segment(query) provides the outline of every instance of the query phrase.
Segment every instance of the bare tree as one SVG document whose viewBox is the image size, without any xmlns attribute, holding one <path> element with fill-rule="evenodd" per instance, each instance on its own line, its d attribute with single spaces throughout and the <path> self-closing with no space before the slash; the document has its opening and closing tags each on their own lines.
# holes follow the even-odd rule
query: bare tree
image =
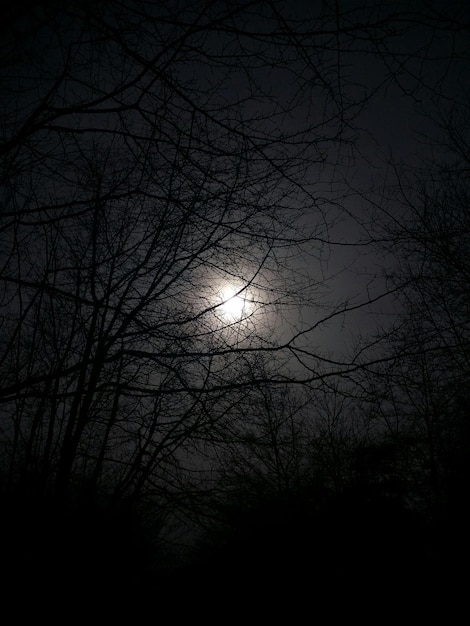
<svg viewBox="0 0 470 626">
<path fill-rule="evenodd" d="M 143 0 L 91 3 L 80 0 L 68 3 L 40 3 L 23 13 L 8 11 L 2 36 L 0 173 L 2 210 L 0 230 L 1 334 L 1 478 L 3 487 L 40 498 L 48 494 L 58 501 L 93 503 L 104 492 L 111 506 L 151 498 L 159 501 L 161 519 L 175 506 L 195 499 L 211 472 L 222 444 L 247 447 L 246 406 L 265 403 L 253 440 L 270 439 L 263 459 L 280 483 L 299 471 L 300 434 L 294 427 L 295 406 L 279 407 L 287 383 L 312 384 L 356 372 L 375 358 L 362 348 L 349 359 L 336 357 L 318 347 L 321 329 L 381 299 L 387 291 L 361 291 L 360 298 L 328 293 L 328 263 L 331 256 L 370 243 L 367 232 L 351 238 L 337 233 L 342 219 L 351 215 L 345 175 L 362 147 L 355 122 L 379 91 L 396 84 L 408 98 L 429 87 L 415 67 L 424 65 L 426 42 L 412 42 L 402 56 L 405 35 L 422 17 L 421 30 L 431 37 L 442 24 L 451 32 L 455 25 L 450 16 L 444 24 L 437 8 L 425 14 L 359 5 L 343 10 L 329 2 L 306 16 L 283 2 L 147 2 Z M 357 78 L 363 62 L 371 63 L 370 83 Z"/>
<path fill-rule="evenodd" d="M 13 21 L 13 35 L 4 35 L 5 59 L 4 85 L 2 270 L 3 300 L 3 408 L 8 480 L 32 479 L 63 494 L 79 475 L 92 494 L 101 480 L 113 483 L 117 494 L 138 493 L 156 475 L 170 481 L 179 452 L 193 445 L 194 434 L 209 429 L 252 384 L 252 368 L 245 366 L 257 351 L 280 352 L 274 325 L 286 302 L 292 308 L 299 300 L 287 279 L 292 258 L 304 243 L 322 235 L 321 201 L 302 183 L 306 168 L 325 161 L 329 145 L 341 143 L 345 108 L 334 95 L 336 70 L 323 46 L 314 45 L 315 58 L 298 53 L 297 37 L 272 4 L 215 4 L 201 8 L 190 3 L 183 10 L 172 3 L 102 3 L 98 12 L 85 2 L 66 4 L 55 16 L 46 4 Z M 307 233 L 299 221 L 310 204 L 320 217 Z M 302 299 L 313 298 L 317 285 L 302 283 Z M 311 120 L 306 106 L 313 98 L 323 99 Z M 284 87 L 273 92 L 273 84 L 285 85 L 296 84 L 295 101 Z M 311 82 L 313 67 L 320 78 Z"/>
<path fill-rule="evenodd" d="M 448 573 L 450 584 L 455 584 L 460 561 L 468 557 L 467 525 L 469 465 L 468 402 L 469 376 L 469 275 L 468 154 L 468 137 L 465 129 L 468 109 L 453 106 L 450 113 L 441 113 L 439 118 L 440 134 L 426 141 L 430 157 L 421 168 L 412 170 L 397 169 L 397 184 L 393 201 L 380 206 L 382 232 L 381 245 L 394 251 L 395 264 L 387 277 L 395 285 L 401 285 L 398 312 L 393 325 L 377 337 L 383 361 L 368 368 L 362 381 L 371 421 L 378 433 L 395 446 L 395 464 L 409 507 L 426 516 L 429 535 L 427 552 L 431 555 L 430 571 L 435 579 L 445 586 L 440 573 L 444 568 Z"/>
</svg>

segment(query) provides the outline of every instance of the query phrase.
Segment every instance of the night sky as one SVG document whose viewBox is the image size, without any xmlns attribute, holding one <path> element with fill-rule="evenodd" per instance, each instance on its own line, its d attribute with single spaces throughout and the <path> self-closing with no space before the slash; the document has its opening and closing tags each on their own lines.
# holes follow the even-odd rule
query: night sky
<svg viewBox="0 0 470 626">
<path fill-rule="evenodd" d="M 192 612 L 220 609 L 220 621 L 231 617 L 231 607 L 274 614 L 280 609 L 372 616 L 379 601 L 383 614 L 414 605 L 427 613 L 440 594 L 448 611 L 458 603 L 469 553 L 467 536 L 470 436 L 470 340 L 469 95 L 470 14 L 468 2 L 247 1 L 39 0 L 5 8 L 0 26 L 0 506 L 4 605 L 18 617 L 33 598 L 67 601 L 65 620 L 78 597 L 85 614 L 97 603 L 108 610 Z"/>
</svg>

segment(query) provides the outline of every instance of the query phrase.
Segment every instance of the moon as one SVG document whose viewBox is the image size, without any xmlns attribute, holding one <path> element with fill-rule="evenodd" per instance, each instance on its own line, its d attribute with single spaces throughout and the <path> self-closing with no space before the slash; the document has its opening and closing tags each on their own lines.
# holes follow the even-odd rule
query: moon
<svg viewBox="0 0 470 626">
<path fill-rule="evenodd" d="M 249 304 L 246 293 L 242 292 L 232 285 L 227 285 L 221 289 L 220 293 L 221 303 L 219 308 L 222 315 L 227 321 L 236 321 L 242 319 L 247 313 L 249 308 Z"/>
</svg>

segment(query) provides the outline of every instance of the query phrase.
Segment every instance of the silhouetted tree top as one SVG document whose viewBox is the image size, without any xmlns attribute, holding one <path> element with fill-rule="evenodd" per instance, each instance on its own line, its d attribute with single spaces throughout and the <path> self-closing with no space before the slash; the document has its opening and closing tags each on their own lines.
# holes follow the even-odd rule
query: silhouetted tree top
<svg viewBox="0 0 470 626">
<path fill-rule="evenodd" d="M 275 494 L 292 493 L 314 474 L 326 489 L 340 495 L 347 479 L 352 440 L 343 415 L 354 417 L 351 402 L 374 409 L 400 444 L 406 436 L 419 443 L 405 460 L 421 469 L 431 460 L 435 492 L 440 484 L 439 461 L 429 391 L 438 379 L 438 355 L 467 364 L 466 268 L 467 140 L 455 118 L 466 107 L 469 15 L 465 3 L 422 3 L 233 1 L 22 2 L 6 9 L 0 32 L 0 378 L 0 478 L 3 491 L 36 504 L 45 498 L 61 511 L 127 515 L 150 501 L 158 510 L 158 527 L 174 533 L 180 524 L 199 522 L 227 475 L 269 486 Z M 405 176 L 397 176 L 398 193 L 386 186 L 392 160 L 383 158 L 385 138 L 412 151 L 408 113 L 402 134 L 396 132 L 395 106 L 421 113 L 429 136 L 439 120 L 458 156 L 434 189 L 428 180 L 409 194 Z M 392 302 L 411 302 L 419 314 L 415 325 L 405 305 L 399 323 L 363 341 L 343 346 L 342 327 L 353 336 L 362 316 Z M 399 252 L 406 268 L 383 279 L 377 254 Z M 410 429 L 393 428 L 405 403 Z M 369 474 L 382 473 L 386 449 L 379 447 L 379 469 L 368 466 Z"/>
</svg>

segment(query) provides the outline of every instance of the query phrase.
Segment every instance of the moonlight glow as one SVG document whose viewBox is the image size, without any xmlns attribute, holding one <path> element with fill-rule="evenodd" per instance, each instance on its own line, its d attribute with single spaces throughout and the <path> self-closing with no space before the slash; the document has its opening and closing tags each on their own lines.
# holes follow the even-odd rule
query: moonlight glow
<svg viewBox="0 0 470 626">
<path fill-rule="evenodd" d="M 223 288 L 220 293 L 221 304 L 219 308 L 221 314 L 227 321 L 236 321 L 242 319 L 249 313 L 250 305 L 246 292 L 240 292 L 240 290 L 232 286 L 228 285 Z"/>
</svg>

